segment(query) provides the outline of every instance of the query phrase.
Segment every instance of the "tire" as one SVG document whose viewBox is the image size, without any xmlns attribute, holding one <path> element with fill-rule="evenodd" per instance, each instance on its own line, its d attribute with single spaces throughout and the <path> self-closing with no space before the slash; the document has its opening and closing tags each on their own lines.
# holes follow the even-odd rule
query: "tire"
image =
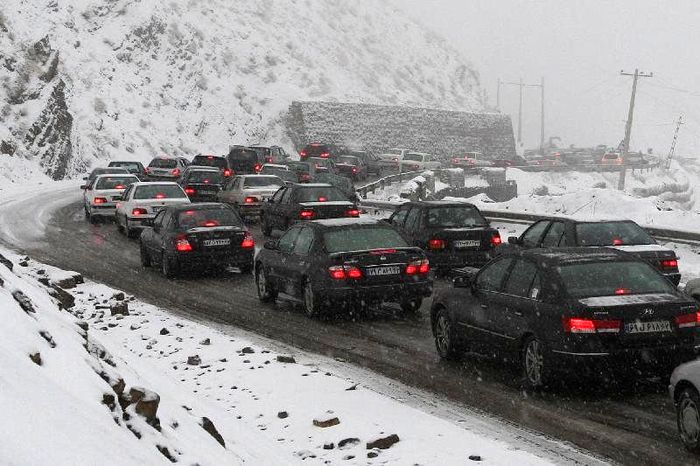
<svg viewBox="0 0 700 466">
<path fill-rule="evenodd" d="M 462 349 L 458 343 L 458 339 L 454 330 L 454 325 L 446 310 L 443 308 L 437 311 L 433 328 L 433 333 L 436 347 L 438 354 L 442 359 L 449 360 L 453 360 L 457 358 Z"/>
<path fill-rule="evenodd" d="M 318 298 L 314 292 L 310 282 L 307 281 L 304 286 L 303 295 L 303 300 L 305 312 L 308 317 L 313 318 L 318 317 L 321 313 L 321 307 L 319 302 L 318 304 Z"/>
<path fill-rule="evenodd" d="M 163 276 L 168 279 L 173 278 L 177 275 L 178 268 L 176 263 L 169 258 L 167 256 L 164 252 L 161 257 L 161 271 Z"/>
<path fill-rule="evenodd" d="M 532 335 L 526 338 L 522 346 L 521 358 L 521 363 L 523 374 L 523 388 L 530 390 L 539 390 L 545 387 L 549 381 L 549 367 L 547 364 L 543 345 L 541 341 Z"/>
<path fill-rule="evenodd" d="M 275 302 L 277 296 L 277 292 L 270 286 L 265 273 L 262 264 L 255 268 L 255 275 L 256 287 L 259 300 L 264 303 L 268 303 Z"/>
<path fill-rule="evenodd" d="M 413 314 L 417 313 L 420 308 L 422 304 L 422 298 L 418 298 L 411 300 L 405 300 L 400 303 L 400 306 L 404 314 Z"/>
<path fill-rule="evenodd" d="M 124 223 L 124 233 L 127 238 L 131 238 L 134 236 L 134 232 L 131 229 L 130 230 L 128 217 L 125 216 Z"/>
<path fill-rule="evenodd" d="M 140 259 L 142 267 L 146 268 L 151 267 L 152 263 L 150 256 L 147 250 L 143 244 L 144 243 L 141 243 L 140 248 Z"/>
<path fill-rule="evenodd" d="M 243 265 L 239 266 L 240 273 L 246 275 L 251 274 L 251 273 L 253 270 L 253 262 L 251 261 L 250 263 Z"/>
<path fill-rule="evenodd" d="M 119 219 L 119 216 L 116 216 L 115 219 L 117 229 L 121 234 L 125 234 L 125 231 L 123 226 Z"/>
<path fill-rule="evenodd" d="M 681 392 L 676 403 L 677 424 L 680 439 L 686 449 L 691 452 L 696 453 L 700 453 L 700 397 L 696 389 L 689 387 L 685 387 Z"/>
<path fill-rule="evenodd" d="M 92 225 L 96 225 L 98 222 L 99 217 L 92 215 L 88 212 L 86 215 L 87 215 L 87 218 L 88 222 Z"/>
<path fill-rule="evenodd" d="M 262 234 L 266 237 L 270 237 L 272 232 L 272 229 L 268 224 L 264 216 L 261 216 L 260 218 Z"/>
</svg>

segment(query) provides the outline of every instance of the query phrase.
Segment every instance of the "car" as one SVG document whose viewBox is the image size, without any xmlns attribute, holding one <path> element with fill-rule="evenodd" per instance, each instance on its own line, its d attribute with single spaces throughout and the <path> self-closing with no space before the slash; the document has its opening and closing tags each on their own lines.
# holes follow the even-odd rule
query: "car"
<svg viewBox="0 0 700 466">
<path fill-rule="evenodd" d="M 348 200 L 346 195 L 337 188 L 329 184 L 313 183 L 283 186 L 263 205 L 260 214 L 261 228 L 264 236 L 270 236 L 273 229 L 286 230 L 295 223 L 318 219 L 350 217 L 359 217 L 360 212 L 356 204 Z"/>
<path fill-rule="evenodd" d="M 290 170 L 289 166 L 284 164 L 264 164 L 261 169 L 260 172 L 261 175 L 271 175 L 276 176 L 280 178 L 287 184 L 292 183 L 296 183 L 299 181 L 297 173 L 294 171 Z"/>
<path fill-rule="evenodd" d="M 85 218 L 94 224 L 99 219 L 104 219 L 108 217 L 114 217 L 116 210 L 116 203 L 122 199 L 122 195 L 126 188 L 132 184 L 140 181 L 136 175 L 128 174 L 123 174 L 119 175 L 99 175 L 88 184 L 84 186 L 83 199 Z"/>
<path fill-rule="evenodd" d="M 687 450 L 694 453 L 700 453 L 700 359 L 679 365 L 673 372 L 670 378 L 669 392 L 675 408 L 677 425 L 680 440 Z M 700 322 L 696 321 L 694 327 L 700 326 Z M 691 322 L 687 324 L 693 326 Z"/>
<path fill-rule="evenodd" d="M 256 151 L 264 157 L 265 163 L 283 163 L 288 160 L 290 156 L 285 151 L 282 147 L 278 146 L 266 146 L 254 145 L 249 147 Z"/>
<path fill-rule="evenodd" d="M 404 313 L 416 312 L 421 306 L 423 299 L 432 295 L 432 281 L 429 263 L 423 251 L 418 248 L 409 246 L 399 234 L 387 224 L 374 219 L 331 219 L 327 220 L 317 220 L 295 225 L 277 240 L 267 241 L 255 260 L 255 277 L 258 296 L 262 302 L 273 302 L 280 293 L 302 302 L 306 313 L 310 317 L 316 317 L 334 309 L 354 310 L 359 307 L 386 302 L 399 302 Z"/>
<path fill-rule="evenodd" d="M 588 247 L 610 247 L 634 254 L 646 261 L 656 268 L 674 284 L 678 286 L 681 276 L 678 267 L 678 258 L 674 251 L 658 244 L 642 227 L 630 220 L 608 220 L 586 221 L 560 217 L 539 220 L 522 233 L 520 237 L 508 237 L 508 243 L 501 246 L 496 252 L 499 253 L 513 247 L 526 249 L 537 248 L 571 247 L 575 246 Z"/>
<path fill-rule="evenodd" d="M 229 206 L 219 203 L 202 203 L 194 205 L 184 205 L 170 206 L 160 211 L 143 231 L 140 238 L 140 252 L 141 262 L 144 267 L 159 265 L 163 275 L 168 278 L 196 268 L 214 268 L 222 270 L 231 266 L 239 268 L 242 273 L 250 273 L 253 267 L 255 244 L 254 239 L 236 212 Z"/>
<path fill-rule="evenodd" d="M 196 166 L 191 165 L 184 170 L 178 181 L 178 183 L 184 190 L 191 202 L 209 202 L 216 201 L 219 193 L 226 182 L 225 178 L 221 171 L 218 167 Z"/>
<path fill-rule="evenodd" d="M 490 163 L 492 167 L 500 168 L 515 167 L 523 167 L 528 165 L 528 161 L 524 158 L 518 155 L 514 155 L 509 158 L 501 158 L 492 160 Z"/>
<path fill-rule="evenodd" d="M 297 181 L 300 183 L 308 183 L 313 181 L 317 173 L 316 164 L 308 161 L 290 161 L 286 163 L 290 171 L 291 170 L 297 174 Z"/>
<path fill-rule="evenodd" d="M 147 178 L 146 170 L 144 166 L 141 162 L 135 161 L 111 161 L 108 165 L 108 167 L 118 167 L 127 169 L 128 172 L 137 176 L 143 181 Z"/>
<path fill-rule="evenodd" d="M 234 175 L 233 170 L 229 166 L 227 158 L 222 156 L 208 155 L 197 155 L 192 159 L 191 165 L 195 166 L 199 166 L 214 167 L 220 170 L 224 178 L 228 179 Z"/>
<path fill-rule="evenodd" d="M 561 375 L 593 376 L 609 375 L 623 379 L 643 375 L 666 376 L 675 365 L 696 357 L 697 303 L 679 290 L 646 262 L 628 253 L 606 248 L 562 248 L 512 251 L 496 258 L 480 269 L 470 268 L 460 269 L 451 288 L 444 289 L 434 297 L 431 309 L 431 326 L 438 355 L 445 359 L 454 358 L 465 350 L 496 354 L 520 363 L 525 389 L 541 389 Z"/>
<path fill-rule="evenodd" d="M 186 204 L 192 204 L 182 188 L 176 182 L 140 182 L 130 185 L 122 195 L 122 200 L 117 203 L 115 218 L 118 230 L 129 238 L 149 225 L 159 211 L 168 206 Z"/>
<path fill-rule="evenodd" d="M 92 170 L 88 176 L 83 177 L 83 180 L 87 182 L 81 186 L 81 189 L 85 189 L 97 176 L 108 174 L 121 175 L 130 174 L 126 168 L 118 167 L 99 167 Z"/>
<path fill-rule="evenodd" d="M 419 247 L 425 250 L 433 268 L 442 272 L 467 266 L 480 267 L 487 263 L 494 255 L 494 249 L 502 243 L 498 230 L 490 226 L 477 207 L 470 203 L 455 201 L 421 201 L 403 204 L 389 217 L 388 222 L 398 230 L 407 240 L 410 245 Z"/>
<path fill-rule="evenodd" d="M 434 160 L 430 154 L 417 152 L 407 152 L 399 162 L 399 167 L 400 171 L 417 171 L 437 169 L 441 168 L 441 162 Z"/>
<path fill-rule="evenodd" d="M 159 156 L 152 159 L 146 169 L 148 180 L 153 181 L 176 181 L 180 176 L 183 170 L 189 165 L 189 161 L 185 158 L 179 157 Z"/>
<path fill-rule="evenodd" d="M 344 155 L 357 157 L 367 166 L 367 173 L 370 175 L 380 176 L 386 168 L 383 160 L 373 152 L 368 150 L 344 150 L 339 153 L 339 157 Z"/>
<path fill-rule="evenodd" d="M 313 163 L 315 166 L 316 173 L 326 172 L 335 173 L 337 172 L 335 164 L 333 160 L 324 158 L 316 157 L 307 157 L 303 163 Z"/>
<path fill-rule="evenodd" d="M 382 168 L 383 171 L 399 171 L 400 163 L 405 155 L 412 150 L 407 149 L 397 148 L 391 148 L 382 153 L 378 155 L 379 160 L 379 164 Z"/>
<path fill-rule="evenodd" d="M 618 151 L 611 151 L 605 153 L 600 160 L 600 164 L 604 166 L 620 166 L 624 164 L 624 158 L 622 154 Z"/>
<path fill-rule="evenodd" d="M 248 147 L 236 145 L 231 147 L 229 152 L 226 157 L 230 167 L 237 175 L 248 174 L 253 174 L 258 173 L 261 169 L 263 164 L 267 162 L 265 155 L 261 152 Z"/>
<path fill-rule="evenodd" d="M 224 190 L 218 193 L 218 199 L 219 201 L 233 206 L 242 217 L 256 217 L 260 215 L 262 205 L 278 191 L 286 183 L 280 178 L 273 175 L 241 175 L 236 177 L 226 186 Z"/>
<path fill-rule="evenodd" d="M 310 157 L 317 157 L 327 159 L 332 159 L 336 157 L 341 149 L 336 146 L 332 144 L 327 144 L 316 142 L 314 142 L 307 145 L 299 151 L 300 160 L 304 161 Z"/>
<path fill-rule="evenodd" d="M 342 155 L 337 158 L 336 167 L 338 173 L 351 179 L 354 181 L 368 179 L 368 168 L 362 159 L 356 156 L 346 155 Z"/>
<path fill-rule="evenodd" d="M 489 161 L 484 159 L 482 154 L 478 152 L 467 152 L 462 154 L 452 157 L 450 164 L 451 168 L 462 168 L 466 170 L 470 170 L 475 169 L 479 167 L 489 167 L 494 165 Z"/>
</svg>

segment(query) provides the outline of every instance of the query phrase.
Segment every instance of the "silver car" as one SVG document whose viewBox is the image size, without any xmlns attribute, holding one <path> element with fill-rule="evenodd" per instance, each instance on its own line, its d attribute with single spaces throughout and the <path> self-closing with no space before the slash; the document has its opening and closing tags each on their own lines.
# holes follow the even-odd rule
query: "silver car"
<svg viewBox="0 0 700 466">
<path fill-rule="evenodd" d="M 252 217 L 259 216 L 262 204 L 266 201 L 286 183 L 279 176 L 255 174 L 237 176 L 227 185 L 223 191 L 219 192 L 219 201 L 234 206 L 242 217 Z"/>
</svg>

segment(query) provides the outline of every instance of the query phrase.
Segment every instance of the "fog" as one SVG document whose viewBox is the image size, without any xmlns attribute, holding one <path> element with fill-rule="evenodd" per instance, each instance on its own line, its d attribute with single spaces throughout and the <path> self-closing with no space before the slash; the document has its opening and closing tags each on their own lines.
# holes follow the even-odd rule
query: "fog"
<svg viewBox="0 0 700 466">
<path fill-rule="evenodd" d="M 640 79 L 631 145 L 633 150 L 653 147 L 656 153 L 666 154 L 670 146 L 676 121 L 681 113 L 687 122 L 681 129 L 676 153 L 693 157 L 700 146 L 700 63 L 697 47 L 700 42 L 700 2 L 689 0 L 669 2 L 645 0 L 589 1 L 443 0 L 401 0 L 400 7 L 443 37 L 477 67 L 491 105 L 495 107 L 497 79 L 514 82 L 521 77 L 528 83 L 537 83 L 544 76 L 546 92 L 546 136 L 560 136 L 564 144 L 589 145 L 600 144 L 617 145 L 623 138 L 632 82 L 632 78 L 620 76 L 620 69 L 633 72 L 635 68 L 654 73 L 654 78 Z M 525 148 L 538 146 L 540 137 L 539 88 L 525 88 L 523 138 Z M 515 127 L 517 123 L 518 86 L 506 86 L 501 89 L 502 110 L 512 115 Z"/>
</svg>

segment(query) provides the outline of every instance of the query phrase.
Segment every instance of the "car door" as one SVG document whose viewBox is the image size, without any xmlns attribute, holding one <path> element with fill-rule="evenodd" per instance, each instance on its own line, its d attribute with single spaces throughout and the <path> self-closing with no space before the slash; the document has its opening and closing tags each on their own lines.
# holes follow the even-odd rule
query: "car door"
<svg viewBox="0 0 700 466">
<path fill-rule="evenodd" d="M 159 257 L 159 256 L 163 250 L 163 241 L 161 237 L 163 233 L 164 218 L 167 211 L 163 210 L 154 217 L 152 228 L 143 230 L 141 237 L 141 240 L 151 256 L 152 257 Z"/>
<path fill-rule="evenodd" d="M 389 218 L 389 223 L 398 231 L 403 234 L 403 230 L 405 225 L 406 219 L 411 208 L 411 205 L 403 205 L 398 208 Z"/>
<path fill-rule="evenodd" d="M 305 278 L 309 276 L 309 271 L 311 264 L 310 252 L 314 242 L 314 229 L 308 226 L 301 227 L 295 241 L 293 249 L 285 265 L 287 271 L 286 276 L 290 293 L 298 297 L 302 297 L 302 283 Z"/>
<path fill-rule="evenodd" d="M 408 214 L 406 220 L 403 230 L 406 237 L 410 245 L 420 247 L 421 239 L 421 233 L 420 235 L 423 213 L 423 208 L 415 204 Z"/>
<path fill-rule="evenodd" d="M 291 282 L 288 277 L 290 266 L 294 261 L 290 261 L 295 245 L 296 239 L 299 234 L 301 226 L 290 229 L 281 236 L 277 242 L 277 248 L 271 254 L 268 262 L 269 270 L 269 275 L 274 285 L 279 291 L 294 296 L 294 289 L 290 287 Z"/>
<path fill-rule="evenodd" d="M 276 216 L 278 215 L 277 211 L 278 207 L 281 202 L 282 198 L 286 192 L 290 188 L 282 187 L 272 196 L 268 202 L 264 204 L 263 210 L 266 222 L 270 227 L 275 227 L 278 220 Z"/>
<path fill-rule="evenodd" d="M 513 264 L 513 257 L 505 257 L 495 260 L 484 267 L 476 276 L 473 287 L 474 303 L 463 310 L 462 325 L 471 329 L 474 340 L 492 346 L 499 346 L 504 344 L 508 338 L 499 325 L 502 318 L 499 314 L 504 301 L 503 296 L 503 289 L 506 278 Z"/>
<path fill-rule="evenodd" d="M 524 248 L 528 249 L 535 248 L 540 246 L 542 237 L 549 226 L 550 222 L 549 220 L 540 220 L 531 226 L 523 233 L 519 239 L 519 245 Z"/>
<path fill-rule="evenodd" d="M 275 205 L 278 213 L 277 218 L 277 227 L 284 230 L 289 227 L 294 219 L 291 217 L 295 214 L 297 205 L 293 200 L 295 190 L 292 188 L 287 188 L 282 196 L 280 203 Z"/>
<path fill-rule="evenodd" d="M 538 309 L 538 301 L 540 286 L 539 272 L 536 263 L 519 257 L 515 262 L 506 280 L 502 297 L 498 310 L 494 310 L 494 320 L 498 320 L 497 325 L 511 342 L 517 342 L 520 338 L 530 327 L 529 322 L 535 319 Z"/>
</svg>

